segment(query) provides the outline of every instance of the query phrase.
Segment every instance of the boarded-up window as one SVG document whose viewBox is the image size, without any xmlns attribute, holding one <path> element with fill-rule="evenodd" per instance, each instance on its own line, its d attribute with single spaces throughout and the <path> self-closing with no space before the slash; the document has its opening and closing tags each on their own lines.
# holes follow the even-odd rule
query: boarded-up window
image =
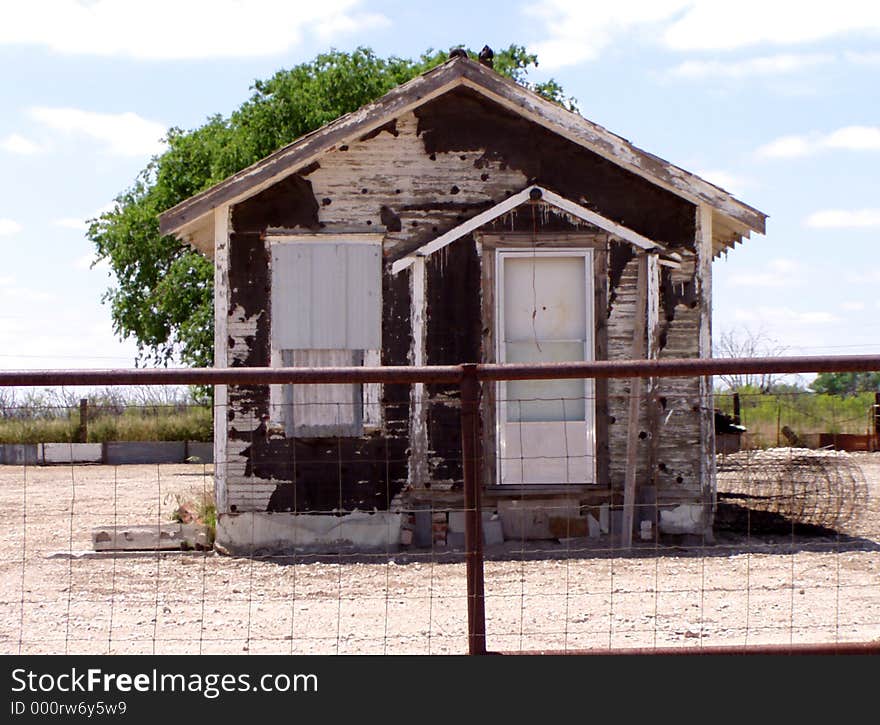
<svg viewBox="0 0 880 725">
<path fill-rule="evenodd" d="M 361 434 L 363 422 L 363 406 L 361 385 L 341 384 L 302 385 L 284 385 L 283 397 L 285 432 L 287 436 L 353 436 Z M 359 351 L 343 350 L 282 350 L 282 364 L 286 367 L 328 367 L 361 365 L 364 357 Z"/>
<path fill-rule="evenodd" d="M 271 324 L 273 365 L 292 367 L 321 367 L 378 364 L 381 339 L 381 235 L 359 235 L 345 238 L 287 237 L 271 240 L 272 260 Z M 379 385 L 326 384 L 272 386 L 272 418 L 283 426 L 287 436 L 359 436 L 365 425 L 379 425 Z"/>
<path fill-rule="evenodd" d="M 272 244 L 272 323 L 273 345 L 279 349 L 300 350 L 358 350 L 379 349 L 381 332 L 381 244 L 362 241 L 359 236 L 357 241 L 341 241 L 337 238 L 326 242 L 281 242 Z"/>
</svg>

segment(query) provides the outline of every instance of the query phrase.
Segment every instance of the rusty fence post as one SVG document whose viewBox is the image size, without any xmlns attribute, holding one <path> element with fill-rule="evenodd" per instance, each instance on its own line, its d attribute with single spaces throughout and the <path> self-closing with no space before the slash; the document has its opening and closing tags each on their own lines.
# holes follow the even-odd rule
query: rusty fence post
<svg viewBox="0 0 880 725">
<path fill-rule="evenodd" d="M 880 450 L 880 391 L 876 391 L 874 397 L 874 424 L 873 428 L 874 438 L 874 450 Z"/>
<path fill-rule="evenodd" d="M 88 399 L 84 398 L 80 400 L 80 422 L 77 435 L 79 443 L 84 443 L 88 442 L 88 419 L 89 415 L 88 410 Z"/>
<path fill-rule="evenodd" d="M 478 477 L 478 413 L 480 385 L 476 372 L 476 364 L 462 364 L 461 397 L 462 461 L 463 469 L 465 513 L 465 539 L 468 613 L 468 637 L 469 653 L 473 655 L 486 654 L 482 516 L 481 505 L 481 489 Z"/>
</svg>

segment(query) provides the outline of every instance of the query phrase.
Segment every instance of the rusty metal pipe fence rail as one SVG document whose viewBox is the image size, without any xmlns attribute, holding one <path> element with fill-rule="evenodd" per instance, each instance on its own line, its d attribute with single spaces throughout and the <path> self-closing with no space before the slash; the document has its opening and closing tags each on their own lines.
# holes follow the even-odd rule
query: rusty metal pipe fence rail
<svg viewBox="0 0 880 725">
<path fill-rule="evenodd" d="M 417 383 L 462 382 L 469 365 L 418 366 L 291 368 L 234 368 L 47 370 L 0 370 L 0 386 L 177 385 L 210 385 L 355 383 Z M 478 381 L 561 379 L 572 378 L 687 377 L 742 373 L 803 373 L 871 371 L 880 368 L 880 355 L 853 355 L 849 356 L 801 356 L 750 358 L 637 360 L 526 364 L 473 364 L 473 373 Z"/>
<path fill-rule="evenodd" d="M 457 386 L 460 395 L 461 461 L 463 480 L 465 561 L 466 565 L 468 651 L 472 654 L 486 654 L 490 649 L 486 626 L 486 576 L 484 572 L 483 493 L 482 468 L 480 464 L 480 427 L 481 383 L 524 380 L 659 378 L 710 376 L 731 373 L 796 373 L 868 371 L 880 369 L 880 355 L 817 357 L 810 356 L 751 359 L 678 359 L 529 364 L 470 364 L 420 367 L 249 368 L 96 370 L 18 370 L 0 371 L 0 387 L 144 385 L 261 385 L 363 383 L 401 384 L 451 384 Z M 700 653 L 880 653 L 879 637 L 876 641 L 803 644 L 799 643 L 687 648 L 646 648 L 565 650 L 607 654 L 617 652 Z"/>
</svg>

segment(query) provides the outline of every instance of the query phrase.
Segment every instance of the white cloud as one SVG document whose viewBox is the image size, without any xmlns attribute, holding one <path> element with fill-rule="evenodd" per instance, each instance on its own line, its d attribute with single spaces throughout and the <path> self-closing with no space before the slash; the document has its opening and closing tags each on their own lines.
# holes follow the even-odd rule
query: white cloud
<svg viewBox="0 0 880 725">
<path fill-rule="evenodd" d="M 751 58 L 736 61 L 696 60 L 685 61 L 671 70 L 673 76 L 691 79 L 718 78 L 738 79 L 755 76 L 766 76 L 792 73 L 808 68 L 829 63 L 834 60 L 834 56 L 827 54 L 781 54 L 777 55 Z"/>
<path fill-rule="evenodd" d="M 696 175 L 713 184 L 733 193 L 740 194 L 751 185 L 751 181 L 744 177 L 721 169 L 696 170 Z"/>
<path fill-rule="evenodd" d="M 845 311 L 855 312 L 865 310 L 865 303 L 858 301 L 845 301 L 840 304 L 840 308 Z"/>
<path fill-rule="evenodd" d="M 880 52 L 862 52 L 848 51 L 843 54 L 846 60 L 852 63 L 860 65 L 880 65 Z"/>
<path fill-rule="evenodd" d="M 756 155 L 766 158 L 793 158 L 809 155 L 815 147 L 815 142 L 806 136 L 788 135 L 776 139 L 760 147 L 756 151 Z"/>
<path fill-rule="evenodd" d="M 88 229 L 88 225 L 85 220 L 74 217 L 59 218 L 53 222 L 54 225 L 63 228 L 71 229 L 79 231 L 85 231 Z"/>
<path fill-rule="evenodd" d="M 715 0 L 618 0 L 612 3 L 589 3 L 582 0 L 540 0 L 535 4 L 524 7 L 524 12 L 538 20 L 542 34 L 537 41 L 529 44 L 531 50 L 537 52 L 542 65 L 553 68 L 596 58 L 604 49 L 619 39 L 641 31 L 649 32 L 663 46 L 676 51 L 709 51 L 730 50 L 763 44 L 785 46 L 814 42 L 844 34 L 874 35 L 880 30 L 880 4 L 866 0 L 839 0 L 831 4 L 751 0 L 742 0 L 736 3 L 723 3 Z"/>
<path fill-rule="evenodd" d="M 848 33 L 870 34 L 880 31 L 880 5 L 870 0 L 837 0 L 832 3 L 806 2 L 768 2 L 764 0 L 740 0 L 736 3 L 722 3 L 715 0 L 695 0 L 687 3 L 690 7 L 668 27 L 664 35 L 665 45 L 678 50 L 709 50 L 732 49 L 762 44 L 790 45 L 813 42 Z"/>
<path fill-rule="evenodd" d="M 15 278 L 10 276 L 0 277 L 0 300 L 4 300 L 4 304 L 11 304 L 19 302 L 35 302 L 50 301 L 54 299 L 54 295 L 50 293 L 40 289 L 21 286 Z"/>
<path fill-rule="evenodd" d="M 127 112 L 116 114 L 96 112 L 73 108 L 34 107 L 28 110 L 28 115 L 37 122 L 51 129 L 70 135 L 83 135 L 103 143 L 109 153 L 122 156 L 144 156 L 163 152 L 165 146 L 160 140 L 166 132 L 166 128 L 163 124 L 143 118 L 132 112 Z"/>
<path fill-rule="evenodd" d="M 326 41 L 338 36 L 352 34 L 360 30 L 373 30 L 390 26 L 390 20 L 381 14 L 373 13 L 361 13 L 349 14 L 345 12 L 337 12 L 318 22 L 314 28 L 319 38 Z M 355 5 L 356 3 L 351 2 L 347 5 Z"/>
<path fill-rule="evenodd" d="M 880 151 L 880 126 L 849 126 L 838 129 L 826 134 L 816 132 L 802 135 L 789 135 L 778 138 L 758 148 L 755 152 L 757 156 L 765 158 L 794 158 L 808 156 L 824 150 Z"/>
<path fill-rule="evenodd" d="M 656 24 L 666 21 L 687 4 L 685 0 L 618 0 L 612 3 L 588 3 L 581 0 L 542 0 L 524 7 L 524 12 L 538 21 L 543 27 L 544 39 L 529 44 L 530 50 L 537 53 L 542 67 L 554 68 L 594 59 L 620 35 L 636 26 Z"/>
<path fill-rule="evenodd" d="M 857 272 L 852 272 L 847 275 L 848 282 L 852 284 L 880 284 L 880 266 L 873 269 L 861 269 Z"/>
<path fill-rule="evenodd" d="M 267 56 L 285 53 L 313 33 L 325 41 L 338 35 L 374 29 L 388 23 L 388 19 L 378 13 L 356 12 L 362 0 L 323 0 L 319 2 L 292 0 L 155 0 L 135 2 L 131 0 L 30 0 L 5 6 L 3 22 L 0 26 L 0 45 L 38 45 L 59 53 L 133 57 L 140 59 L 190 59 Z"/>
<path fill-rule="evenodd" d="M 737 286 L 761 287 L 768 288 L 793 287 L 804 283 L 803 268 L 797 261 L 786 259 L 775 259 L 768 261 L 762 270 L 755 272 L 744 272 L 733 275 L 730 279 L 730 283 Z"/>
<path fill-rule="evenodd" d="M 838 229 L 849 228 L 869 228 L 880 227 L 880 208 L 876 209 L 844 210 L 835 209 L 821 210 L 810 214 L 804 221 L 805 226 L 813 228 L 834 228 Z"/>
<path fill-rule="evenodd" d="M 72 229 L 85 232 L 89 228 L 88 220 L 98 218 L 103 214 L 116 208 L 116 202 L 114 201 L 101 207 L 90 214 L 82 218 L 74 217 L 68 217 L 56 219 L 53 223 L 56 226 L 64 228 Z"/>
<path fill-rule="evenodd" d="M 3 139 L 0 143 L 0 148 L 10 153 L 22 155 L 32 155 L 40 152 L 44 150 L 40 145 L 16 133 L 13 133 Z"/>
<path fill-rule="evenodd" d="M 880 127 L 848 126 L 834 131 L 822 140 L 823 145 L 828 148 L 855 150 L 880 150 Z"/>
<path fill-rule="evenodd" d="M 20 231 L 23 228 L 20 224 L 10 219 L 0 218 L 0 236 L 12 235 Z"/>
</svg>

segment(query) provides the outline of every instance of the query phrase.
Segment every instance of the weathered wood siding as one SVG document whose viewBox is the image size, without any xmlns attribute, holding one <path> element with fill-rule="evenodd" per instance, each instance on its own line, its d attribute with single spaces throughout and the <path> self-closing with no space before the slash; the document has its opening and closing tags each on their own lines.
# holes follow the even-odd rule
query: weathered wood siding
<svg viewBox="0 0 880 725">
<path fill-rule="evenodd" d="M 398 275 L 390 274 L 389 263 L 535 182 L 680 252 L 685 260 L 680 271 L 662 270 L 660 357 L 694 356 L 698 351 L 699 315 L 688 292 L 694 285 L 695 206 L 602 158 L 462 88 L 409 113 L 356 141 L 330 150 L 317 162 L 232 208 L 229 251 L 228 361 L 230 365 L 270 365 L 271 261 L 263 234 L 268 227 L 333 234 L 347 231 L 383 231 L 382 365 L 462 363 L 491 359 L 484 320 L 493 303 L 486 287 L 488 253 L 469 234 L 425 261 L 424 343 L 412 338 L 412 268 Z M 266 386 L 241 386 L 229 389 L 228 502 L 231 510 L 387 509 L 408 484 L 415 488 L 456 488 L 461 481 L 458 389 L 453 386 L 425 385 L 423 465 L 411 465 L 410 386 L 386 385 L 382 388 L 383 426 L 354 438 L 291 439 L 269 425 L 269 394 Z M 696 380 L 660 381 L 657 391 L 663 415 L 651 424 L 649 404 L 642 405 L 640 424 L 639 486 L 655 481 L 663 499 L 699 501 L 699 388 Z M 636 267 L 633 247 L 604 235 L 596 238 L 596 300 L 597 358 L 626 359 L 632 349 Z M 597 385 L 599 485 L 622 486 L 626 431 L 627 381 Z M 494 232 L 505 230 L 537 234 L 597 232 L 546 209 L 543 214 L 513 213 L 491 225 Z M 492 422 L 487 418 L 483 441 L 489 446 Z M 651 443 L 656 449 L 658 471 L 652 470 Z"/>
</svg>

